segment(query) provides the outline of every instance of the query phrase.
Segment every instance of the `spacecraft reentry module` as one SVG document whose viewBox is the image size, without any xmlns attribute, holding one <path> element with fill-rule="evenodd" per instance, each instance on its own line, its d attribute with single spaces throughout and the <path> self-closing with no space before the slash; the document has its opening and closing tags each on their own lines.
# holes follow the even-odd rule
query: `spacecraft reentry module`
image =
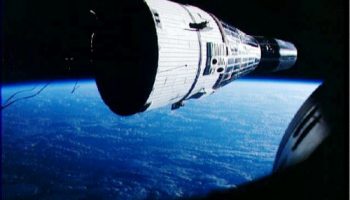
<svg viewBox="0 0 350 200">
<path fill-rule="evenodd" d="M 272 38 L 254 37 L 246 34 L 234 27 L 220 20 L 212 14 L 204 11 L 197 7 L 189 5 L 184 5 L 166 0 L 147 0 L 143 1 L 130 1 L 116 10 L 113 19 L 106 17 L 100 20 L 100 27 L 92 34 L 91 49 L 93 53 L 93 61 L 96 66 L 96 82 L 102 98 L 112 111 L 120 115 L 129 115 L 168 105 L 173 109 L 183 106 L 185 101 L 204 97 L 213 93 L 218 89 L 239 78 L 257 69 L 264 71 L 272 72 L 287 69 L 294 65 L 297 59 L 297 50 L 292 43 Z"/>
</svg>

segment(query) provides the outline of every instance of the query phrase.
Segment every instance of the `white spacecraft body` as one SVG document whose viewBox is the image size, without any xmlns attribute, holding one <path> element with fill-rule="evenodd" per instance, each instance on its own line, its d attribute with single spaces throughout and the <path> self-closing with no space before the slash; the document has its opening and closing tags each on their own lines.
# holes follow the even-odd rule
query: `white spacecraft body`
<svg viewBox="0 0 350 200">
<path fill-rule="evenodd" d="M 211 94 L 217 89 L 226 83 L 239 77 L 255 69 L 260 62 L 261 54 L 260 48 L 257 41 L 253 38 L 234 28 L 224 24 L 212 15 L 194 6 L 184 5 L 164 0 L 147 0 L 146 2 L 153 14 L 157 31 L 159 51 L 158 69 L 153 89 L 147 101 L 150 109 L 178 103 L 188 99 L 194 96 L 198 98 Z M 191 24 L 199 26 L 203 23 L 203 27 L 195 28 L 189 26 Z"/>
<path fill-rule="evenodd" d="M 155 30 L 156 45 L 151 48 L 157 48 L 156 57 L 157 62 L 153 63 L 153 79 L 146 84 L 153 85 L 147 93 L 143 92 L 143 98 L 136 103 L 138 108 L 130 109 L 121 107 L 134 107 L 131 102 L 141 98 L 127 91 L 112 98 L 113 89 L 105 89 L 109 84 L 120 86 L 124 81 L 105 81 L 108 70 L 97 76 L 97 83 L 102 97 L 110 108 L 118 114 L 127 115 L 172 104 L 172 109 L 176 109 L 182 106 L 184 101 L 191 99 L 197 99 L 209 95 L 234 80 L 256 69 L 261 62 L 263 54 L 267 56 L 263 64 L 271 64 L 271 61 L 275 62 L 271 71 L 292 66 L 296 61 L 297 51 L 293 44 L 279 40 L 271 40 L 263 38 L 257 39 L 244 33 L 236 28 L 221 21 L 213 15 L 193 6 L 181 4 L 165 0 L 145 0 L 144 3 L 151 14 L 153 23 L 148 23 L 147 27 Z M 141 73 L 147 76 L 148 71 L 144 69 L 138 73 L 136 68 L 134 74 Z M 148 16 L 142 16 L 138 10 L 135 18 L 147 18 Z M 135 90 L 144 84 L 140 83 L 131 90 Z M 150 53 L 146 50 L 140 50 L 141 54 Z M 118 93 L 117 87 L 114 93 Z M 134 66 L 125 66 L 131 68 Z"/>
</svg>

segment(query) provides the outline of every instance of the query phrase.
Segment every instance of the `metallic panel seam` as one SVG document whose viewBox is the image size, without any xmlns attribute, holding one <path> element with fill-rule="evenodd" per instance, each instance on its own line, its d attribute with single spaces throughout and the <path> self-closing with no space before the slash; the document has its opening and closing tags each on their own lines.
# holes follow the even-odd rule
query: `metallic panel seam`
<svg viewBox="0 0 350 200">
<path fill-rule="evenodd" d="M 219 29 L 221 33 L 223 42 L 227 45 L 229 44 L 226 37 L 224 30 L 224 27 L 223 29 L 221 22 L 220 24 L 220 20 L 214 15 L 210 13 L 209 14 L 214 20 L 218 26 Z"/>
<path fill-rule="evenodd" d="M 199 60 L 198 67 L 195 79 L 191 87 L 188 92 L 179 102 L 180 103 L 188 98 L 192 92 L 196 85 L 198 81 L 200 75 L 202 62 L 202 44 L 200 30 L 197 30 L 197 33 L 199 45 Z M 194 23 L 196 23 L 196 21 L 194 17 L 188 8 L 184 5 L 179 4 L 188 12 L 188 13 Z"/>
</svg>

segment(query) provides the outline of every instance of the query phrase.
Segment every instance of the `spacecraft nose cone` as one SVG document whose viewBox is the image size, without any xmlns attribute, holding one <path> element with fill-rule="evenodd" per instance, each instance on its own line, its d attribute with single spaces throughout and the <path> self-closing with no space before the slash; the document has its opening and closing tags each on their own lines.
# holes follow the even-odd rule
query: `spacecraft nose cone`
<svg viewBox="0 0 350 200">
<path fill-rule="evenodd" d="M 255 37 L 259 43 L 261 50 L 261 60 L 257 69 L 258 72 L 274 72 L 288 69 L 295 65 L 297 58 L 297 49 L 293 43 L 277 39 L 262 37 Z"/>
</svg>

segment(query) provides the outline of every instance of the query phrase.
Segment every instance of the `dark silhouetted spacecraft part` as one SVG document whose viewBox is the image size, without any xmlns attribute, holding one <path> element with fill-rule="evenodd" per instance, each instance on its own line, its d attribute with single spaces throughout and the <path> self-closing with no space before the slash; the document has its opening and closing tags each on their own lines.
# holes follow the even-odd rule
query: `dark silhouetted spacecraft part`
<svg viewBox="0 0 350 200">
<path fill-rule="evenodd" d="M 303 161 L 307 159 L 330 134 L 331 130 L 324 116 L 323 111 L 320 105 L 320 98 L 322 98 L 323 86 L 320 86 L 307 100 L 302 106 L 294 117 L 291 123 L 290 123 L 280 144 L 276 157 L 273 170 L 278 171 L 294 165 Z"/>
<path fill-rule="evenodd" d="M 349 199 L 348 180 L 348 156 L 347 152 L 348 134 L 347 130 L 348 122 L 345 118 L 344 105 L 348 102 L 343 90 L 339 86 L 339 82 L 334 75 L 334 78 L 324 82 L 305 102 L 298 111 L 289 125 L 281 142 L 277 153 L 274 165 L 273 174 L 240 186 L 226 190 L 219 190 L 215 191 L 203 198 L 192 198 L 195 199 L 289 199 L 293 200 L 298 199 Z"/>
</svg>

